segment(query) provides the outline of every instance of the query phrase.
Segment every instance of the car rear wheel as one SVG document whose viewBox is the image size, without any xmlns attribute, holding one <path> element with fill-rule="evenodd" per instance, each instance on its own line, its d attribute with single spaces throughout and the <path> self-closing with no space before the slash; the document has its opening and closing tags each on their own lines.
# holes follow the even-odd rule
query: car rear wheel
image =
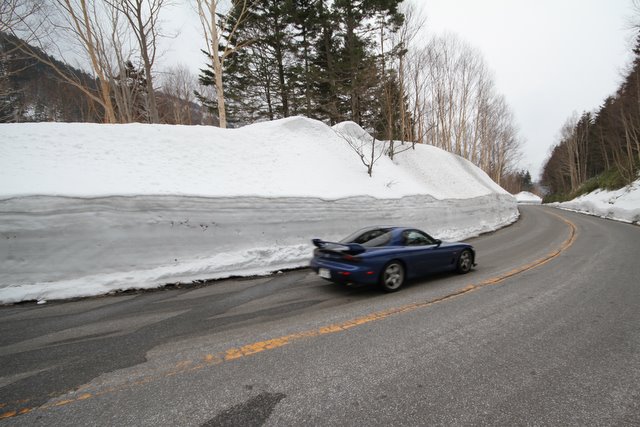
<svg viewBox="0 0 640 427">
<path fill-rule="evenodd" d="M 473 255 L 470 250 L 463 250 L 460 255 L 458 260 L 457 267 L 457 271 L 462 274 L 468 273 L 471 269 L 473 265 Z"/>
<path fill-rule="evenodd" d="M 385 266 L 381 275 L 380 284 L 383 290 L 387 292 L 393 292 L 399 289 L 403 285 L 405 278 L 405 270 L 403 265 L 398 261 L 392 261 Z"/>
</svg>

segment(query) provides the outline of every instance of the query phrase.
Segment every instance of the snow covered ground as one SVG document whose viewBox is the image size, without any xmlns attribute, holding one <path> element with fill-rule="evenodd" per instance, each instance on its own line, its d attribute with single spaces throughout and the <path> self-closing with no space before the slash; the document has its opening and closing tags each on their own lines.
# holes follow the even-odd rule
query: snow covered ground
<svg viewBox="0 0 640 427">
<path fill-rule="evenodd" d="M 393 161 L 383 155 L 374 166 L 373 178 L 341 135 L 346 132 L 366 134 L 353 123 L 340 124 L 335 130 L 318 121 L 298 117 L 233 129 L 142 124 L 114 125 L 49 123 L 0 125 L 0 303 L 97 295 L 123 289 L 156 287 L 168 283 L 257 274 L 306 265 L 311 253 L 311 237 L 338 239 L 361 227 L 377 224 L 409 225 L 421 228 L 442 239 L 462 239 L 496 229 L 515 221 L 518 215 L 515 199 L 468 161 L 428 145 L 398 154 Z"/>
<path fill-rule="evenodd" d="M 514 196 L 519 204 L 541 204 L 542 202 L 542 198 L 530 192 L 524 191 L 522 191 Z"/>
<path fill-rule="evenodd" d="M 625 222 L 640 224 L 640 178 L 630 185 L 616 191 L 597 190 L 567 202 L 549 204 L 562 209 L 574 211 Z"/>
</svg>

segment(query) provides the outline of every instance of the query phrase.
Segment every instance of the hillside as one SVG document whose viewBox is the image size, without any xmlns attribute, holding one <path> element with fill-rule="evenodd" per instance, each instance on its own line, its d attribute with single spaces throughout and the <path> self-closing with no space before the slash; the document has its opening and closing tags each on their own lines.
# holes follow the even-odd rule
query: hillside
<svg viewBox="0 0 640 427">
<path fill-rule="evenodd" d="M 585 111 L 579 116 L 575 112 L 566 120 L 559 133 L 559 141 L 552 150 L 543 168 L 541 183 L 549 190 L 545 200 L 552 201 L 566 201 L 584 192 L 585 186 L 593 191 L 594 185 L 601 190 L 621 189 L 637 180 L 640 169 L 640 136 L 637 131 L 640 125 L 640 36 L 636 33 L 635 45 L 633 49 L 633 62 L 621 73 L 622 80 L 614 94 L 607 97 L 595 111 Z"/>
<path fill-rule="evenodd" d="M 357 155 L 335 131 L 318 121 L 297 117 L 228 130 L 211 127 L 131 124 L 113 125 L 46 123 L 0 125 L 0 235 L 5 244 L 0 249 L 0 302 L 94 295 L 119 289 L 152 287 L 178 281 L 188 281 L 248 274 L 263 274 L 277 269 L 305 265 L 311 253 L 311 237 L 338 239 L 361 227 L 377 224 L 404 224 L 423 228 L 441 239 L 460 239 L 499 228 L 514 221 L 518 215 L 515 199 L 468 161 L 435 148 L 419 145 L 392 160 L 382 155 L 370 178 Z"/>
</svg>

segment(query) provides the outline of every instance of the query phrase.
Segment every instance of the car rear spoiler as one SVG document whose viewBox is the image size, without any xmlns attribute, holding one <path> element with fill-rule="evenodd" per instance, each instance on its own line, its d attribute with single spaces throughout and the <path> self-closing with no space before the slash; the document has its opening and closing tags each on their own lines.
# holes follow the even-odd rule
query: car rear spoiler
<svg viewBox="0 0 640 427">
<path fill-rule="evenodd" d="M 348 252 L 352 254 L 357 254 L 365 252 L 366 250 L 362 245 L 355 243 L 349 243 L 329 242 L 316 238 L 312 239 L 312 243 L 317 247 L 321 249 L 333 251 L 338 252 Z"/>
</svg>

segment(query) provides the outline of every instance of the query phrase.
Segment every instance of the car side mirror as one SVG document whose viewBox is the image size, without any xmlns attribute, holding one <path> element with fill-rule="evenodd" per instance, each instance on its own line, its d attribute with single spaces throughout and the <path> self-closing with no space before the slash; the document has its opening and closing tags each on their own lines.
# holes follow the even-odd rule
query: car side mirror
<svg viewBox="0 0 640 427">
<path fill-rule="evenodd" d="M 442 243 L 442 240 L 438 239 L 437 240 L 436 238 L 435 243 L 438 248 Z"/>
</svg>

